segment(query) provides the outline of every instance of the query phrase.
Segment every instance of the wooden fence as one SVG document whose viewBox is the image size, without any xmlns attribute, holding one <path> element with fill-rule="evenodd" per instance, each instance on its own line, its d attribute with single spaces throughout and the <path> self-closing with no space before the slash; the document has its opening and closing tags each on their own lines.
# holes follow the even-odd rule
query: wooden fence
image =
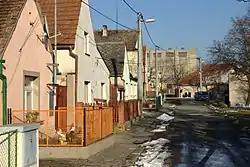
<svg viewBox="0 0 250 167">
<path fill-rule="evenodd" d="M 113 110 L 113 114 L 114 120 L 112 120 L 116 123 L 123 124 L 126 122 L 134 119 L 140 115 L 142 115 L 142 105 L 141 101 L 135 100 L 130 100 L 126 101 L 121 101 L 116 103 L 110 104 L 112 106 Z"/>
<path fill-rule="evenodd" d="M 69 109 L 67 109 L 64 107 L 58 108 L 58 110 L 34 110 L 30 111 L 18 110 L 12 110 L 11 113 L 12 120 L 11 123 L 24 123 L 35 122 L 40 123 L 39 136 L 39 145 L 42 146 L 86 146 L 97 141 L 102 139 L 112 134 L 113 132 L 113 115 L 111 107 L 85 106 L 81 106 Z M 49 112 L 55 112 L 54 116 L 49 116 Z"/>
</svg>

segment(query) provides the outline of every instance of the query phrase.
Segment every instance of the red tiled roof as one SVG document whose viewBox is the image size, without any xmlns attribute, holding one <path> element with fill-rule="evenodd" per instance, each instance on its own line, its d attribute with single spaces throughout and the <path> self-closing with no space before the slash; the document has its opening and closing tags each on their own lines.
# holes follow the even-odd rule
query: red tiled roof
<svg viewBox="0 0 250 167">
<path fill-rule="evenodd" d="M 78 23 L 80 12 L 81 4 L 81 0 L 57 0 L 57 33 L 61 32 L 61 35 L 57 37 L 57 44 L 60 45 L 74 45 L 75 43 L 76 34 Z M 54 33 L 54 1 L 52 0 L 38 0 L 41 7 L 42 13 L 47 16 L 48 23 L 50 36 L 56 35 Z M 54 40 L 52 40 L 53 44 Z"/>
<path fill-rule="evenodd" d="M 23 8 L 26 3 L 27 0 L 0 0 L 0 56 L 3 56 L 4 51 L 12 35 L 18 21 Z"/>
<path fill-rule="evenodd" d="M 231 68 L 229 65 L 225 64 L 209 64 L 205 66 L 204 66 L 202 70 L 202 76 L 205 77 L 206 77 L 217 74 L 218 73 L 228 72 Z M 199 83 L 199 72 L 198 70 L 190 74 L 185 77 L 184 77 L 180 83 L 180 85 L 194 85 L 198 83 Z"/>
</svg>

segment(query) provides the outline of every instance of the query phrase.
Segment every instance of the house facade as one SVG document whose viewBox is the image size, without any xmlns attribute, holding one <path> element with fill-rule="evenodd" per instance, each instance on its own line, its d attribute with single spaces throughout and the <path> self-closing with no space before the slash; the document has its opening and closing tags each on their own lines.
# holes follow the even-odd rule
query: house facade
<svg viewBox="0 0 250 167">
<path fill-rule="evenodd" d="M 246 104 L 247 98 L 248 87 L 247 80 L 245 77 L 241 77 L 241 79 L 236 75 L 235 74 L 233 70 L 229 73 L 229 98 L 230 104 L 232 107 L 235 106 L 244 106 Z"/>
<path fill-rule="evenodd" d="M 52 63 L 52 57 L 49 49 L 45 47 L 44 41 L 43 20 L 40 14 L 38 4 L 33 0 L 10 0 L 6 1 L 0 0 L 0 8 L 5 9 L 1 16 L 0 27 L 2 33 L 0 33 L 0 54 L 2 59 L 6 60 L 4 72 L 7 78 L 7 90 L 8 94 L 7 99 L 7 107 L 17 110 L 48 110 L 49 108 L 50 89 L 48 85 L 52 80 L 52 74 L 46 64 Z"/>
<path fill-rule="evenodd" d="M 58 62 L 58 84 L 62 86 L 66 86 L 71 89 L 67 89 L 67 107 L 74 107 L 77 102 L 92 103 L 99 99 L 109 100 L 109 71 L 96 47 L 93 30 L 89 7 L 80 0 L 72 0 L 68 1 L 62 0 L 58 0 L 58 16 L 57 20 L 58 34 Z M 43 3 L 42 10 L 48 18 L 50 32 L 53 32 L 54 22 L 54 3 L 52 2 Z M 88 3 L 88 0 L 84 0 L 85 3 Z M 63 12 L 66 10 L 71 12 Z"/>
<path fill-rule="evenodd" d="M 137 70 L 133 67 L 137 66 L 137 61 L 138 52 L 136 48 L 137 38 L 137 30 L 108 30 L 107 26 L 104 24 L 102 30 L 98 30 L 94 32 L 96 41 L 101 54 L 104 58 L 104 61 L 110 61 L 111 58 L 114 61 L 116 61 L 117 65 L 112 64 L 110 65 L 106 63 L 108 67 L 112 70 L 118 68 L 119 73 L 117 79 L 117 75 L 113 76 L 111 71 L 111 84 L 117 86 L 117 91 L 118 97 L 112 97 L 110 98 L 121 100 L 121 99 L 126 100 L 137 99 L 137 78 L 135 77 Z M 111 51 L 119 45 L 124 45 L 125 53 L 117 53 L 116 54 L 117 48 L 116 51 Z M 117 85 L 117 81 L 121 80 L 123 84 Z M 123 57 L 118 56 L 119 54 L 123 55 Z M 108 49 L 110 52 L 106 53 Z M 111 96 L 115 96 L 116 92 L 115 94 Z M 133 59 L 133 62 L 130 61 Z"/>
<path fill-rule="evenodd" d="M 103 56 L 105 64 L 107 64 L 108 67 L 110 72 L 110 81 L 112 89 L 112 94 L 111 98 L 112 102 L 115 102 L 121 100 L 125 100 L 136 99 L 136 94 L 137 80 L 134 79 L 130 73 L 129 68 L 127 56 L 127 51 L 126 46 L 124 42 L 104 42 L 102 43 L 97 43 L 98 49 L 102 56 Z"/>
<path fill-rule="evenodd" d="M 49 110 L 51 105 L 51 98 L 50 94 L 51 90 L 50 84 L 52 81 L 52 73 L 46 65 L 52 63 L 52 56 L 50 50 L 49 43 L 45 43 L 45 39 L 43 27 L 43 19 L 40 12 L 38 4 L 33 0 L 0 0 L 0 8 L 2 8 L 0 24 L 0 53 L 1 59 L 5 60 L 3 73 L 7 78 L 7 107 L 13 110 L 28 110 L 26 111 L 35 110 Z M 16 112 L 13 122 L 16 123 L 22 123 L 28 117 L 22 112 Z M 48 116 L 48 121 L 54 121 L 54 115 L 52 111 Z M 1 105 L 0 113 L 0 124 L 2 124 L 3 109 Z M 40 113 L 40 119 L 44 120 L 46 117 L 46 113 Z M 1 96 L 1 104 L 3 100 Z"/>
<path fill-rule="evenodd" d="M 181 48 L 183 49 L 176 49 L 168 48 L 170 49 L 162 50 L 148 49 L 147 52 L 147 74 L 149 82 L 151 86 L 151 90 L 155 92 L 155 86 L 156 75 L 155 64 L 157 63 L 158 76 L 159 80 L 158 90 L 165 93 L 170 94 L 175 94 L 175 88 L 177 80 L 176 78 L 180 78 L 195 71 L 196 71 L 197 63 L 197 57 L 196 50 L 195 48 L 187 49 Z"/>
<path fill-rule="evenodd" d="M 216 99 L 224 101 L 228 103 L 229 99 L 228 94 L 230 94 L 229 83 L 229 76 L 231 68 L 229 65 L 225 64 L 208 64 L 202 68 L 202 89 L 200 89 L 200 76 L 199 71 L 194 72 L 184 77 L 180 83 L 180 96 L 183 97 L 194 97 L 195 92 L 200 91 L 208 91 L 211 93 L 212 97 L 210 98 L 215 99 Z"/>
</svg>

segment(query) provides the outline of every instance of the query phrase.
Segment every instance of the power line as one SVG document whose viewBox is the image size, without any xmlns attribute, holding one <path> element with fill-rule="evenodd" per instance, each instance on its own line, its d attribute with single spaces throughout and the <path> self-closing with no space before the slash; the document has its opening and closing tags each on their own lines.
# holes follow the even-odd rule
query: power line
<svg viewBox="0 0 250 167">
<path fill-rule="evenodd" d="M 127 26 L 120 23 L 109 17 L 104 14 L 90 5 L 83 0 L 81 0 L 81 2 L 88 6 L 90 8 L 104 17 L 109 20 L 127 29 L 133 30 L 133 29 Z"/>
<path fill-rule="evenodd" d="M 150 33 L 145 22 L 143 22 L 144 24 L 145 30 L 146 28 L 147 35 L 148 35 L 151 42 L 155 47 L 159 48 L 159 46 L 154 43 L 156 42 L 154 42 Z"/>
<path fill-rule="evenodd" d="M 151 43 L 157 48 L 162 49 L 160 46 L 156 45 L 156 44 L 153 39 L 150 33 L 146 24 L 144 20 L 143 21 L 144 25 L 148 36 L 149 36 Z M 139 14 L 143 15 L 141 13 L 136 11 L 126 0 L 123 0 L 123 1 L 134 13 L 138 15 Z"/>
<path fill-rule="evenodd" d="M 140 13 L 138 12 L 125 0 L 122 1 L 134 12 L 134 13 L 138 15 Z"/>
</svg>

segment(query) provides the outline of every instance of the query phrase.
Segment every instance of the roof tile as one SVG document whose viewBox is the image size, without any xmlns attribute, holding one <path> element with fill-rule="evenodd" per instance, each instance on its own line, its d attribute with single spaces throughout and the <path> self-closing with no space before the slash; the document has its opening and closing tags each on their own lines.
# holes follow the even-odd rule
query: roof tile
<svg viewBox="0 0 250 167">
<path fill-rule="evenodd" d="M 26 4 L 26 0 L 0 0 L 0 55 L 1 57 L 7 45 L 12 34 L 15 29 L 17 22 L 24 6 Z"/>
<path fill-rule="evenodd" d="M 104 61 L 110 72 L 111 76 L 115 76 L 115 70 L 114 66 L 115 64 L 116 68 L 118 77 L 119 75 L 120 77 L 123 73 L 124 62 L 125 54 L 125 43 L 123 42 L 107 42 L 105 43 L 97 43 L 97 45 L 98 49 L 102 56 Z M 116 61 L 114 65 L 113 63 L 112 60 L 113 59 Z"/>
<path fill-rule="evenodd" d="M 74 45 L 75 43 L 76 34 L 80 12 L 81 4 L 81 0 L 57 0 L 57 32 L 63 34 L 57 37 L 57 44 L 60 45 L 60 44 L 65 45 L 65 44 Z M 54 1 L 52 0 L 39 0 L 43 15 L 46 15 L 48 21 L 50 37 L 54 35 Z M 52 43 L 54 42 L 52 39 Z"/>
<path fill-rule="evenodd" d="M 137 30 L 107 30 L 107 36 L 102 36 L 102 30 L 97 30 L 94 32 L 95 36 L 95 40 L 97 43 L 102 42 L 124 42 L 126 46 L 128 51 L 132 51 L 136 49 L 137 37 L 138 37 L 137 32 Z"/>
</svg>

